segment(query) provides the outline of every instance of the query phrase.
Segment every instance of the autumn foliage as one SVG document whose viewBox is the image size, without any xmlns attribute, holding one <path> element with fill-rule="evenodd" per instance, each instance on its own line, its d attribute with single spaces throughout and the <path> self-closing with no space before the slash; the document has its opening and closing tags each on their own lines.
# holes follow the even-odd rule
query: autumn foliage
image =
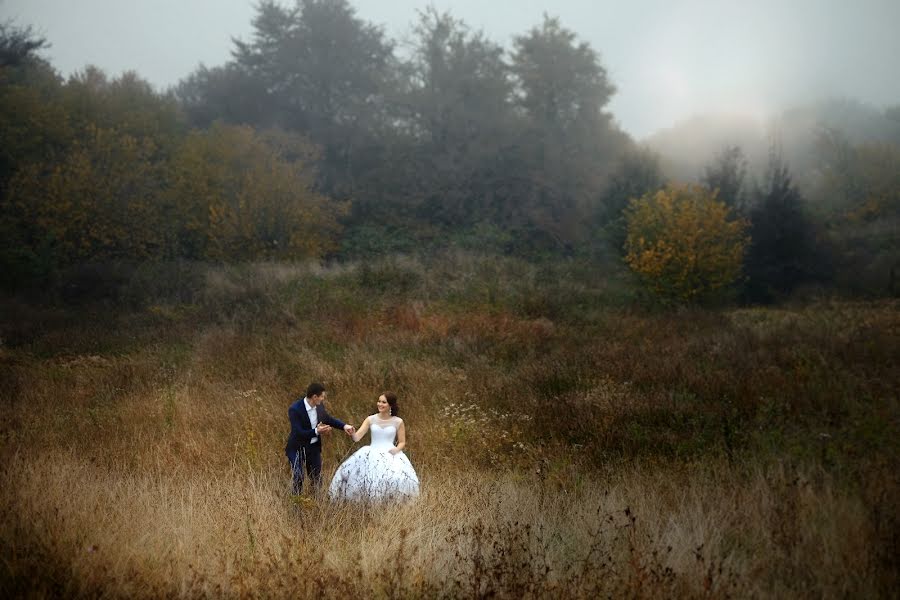
<svg viewBox="0 0 900 600">
<path fill-rule="evenodd" d="M 182 250 L 190 255 L 223 260 L 242 260 L 263 258 L 317 257 L 332 249 L 338 229 L 337 216 L 345 212 L 346 206 L 329 200 L 314 191 L 314 148 L 302 138 L 280 134 L 258 134 L 251 127 L 216 124 L 209 130 L 192 132 L 178 149 L 170 169 L 171 206 L 183 228 L 179 239 L 186 246 Z"/>
<path fill-rule="evenodd" d="M 92 68 L 63 83 L 48 73 L 40 87 L 32 81 L 17 81 L 6 71 L 7 84 L 0 92 L 0 105 L 20 119 L 4 119 L 1 129 L 10 143 L 0 157 L 3 187 L 0 226 L 7 248 L 0 261 L 6 268 L 27 277 L 37 263 L 58 266 L 88 261 L 178 258 L 225 260 L 316 258 L 335 248 L 339 230 L 338 218 L 348 211 L 348 203 L 332 201 L 315 190 L 317 148 L 302 135 L 257 130 L 250 127 L 217 123 L 205 130 L 187 128 L 171 100 L 156 93 L 132 73 L 113 80 Z M 32 124 L 19 132 L 17 123 Z"/>
<path fill-rule="evenodd" d="M 744 221 L 732 218 L 725 204 L 717 200 L 715 194 L 699 186 L 672 184 L 663 189 L 632 201 L 626 210 L 627 236 L 625 247 L 627 263 L 654 296 L 663 301 L 692 303 L 711 300 L 739 278 L 747 241 Z"/>
</svg>

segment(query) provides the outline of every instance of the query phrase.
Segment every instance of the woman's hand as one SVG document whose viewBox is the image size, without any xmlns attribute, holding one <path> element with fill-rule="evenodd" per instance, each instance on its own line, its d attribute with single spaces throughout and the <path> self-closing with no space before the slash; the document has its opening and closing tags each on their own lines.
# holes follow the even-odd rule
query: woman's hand
<svg viewBox="0 0 900 600">
<path fill-rule="evenodd" d="M 388 452 L 393 456 L 401 452 L 401 449 L 396 447 L 392 447 Z"/>
</svg>

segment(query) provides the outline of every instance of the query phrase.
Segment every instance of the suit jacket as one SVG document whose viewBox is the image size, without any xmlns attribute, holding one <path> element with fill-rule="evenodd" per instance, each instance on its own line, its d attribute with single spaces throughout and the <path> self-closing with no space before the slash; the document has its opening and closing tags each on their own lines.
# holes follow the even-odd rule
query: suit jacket
<svg viewBox="0 0 900 600">
<path fill-rule="evenodd" d="M 318 436 L 321 444 L 321 437 L 317 435 L 311 424 L 304 402 L 305 398 L 300 398 L 289 407 L 288 412 L 291 429 L 285 449 L 285 454 L 290 458 L 302 447 L 309 447 L 311 439 Z M 345 423 L 333 417 L 325 410 L 324 403 L 320 403 L 316 407 L 318 422 L 327 424 L 336 429 L 344 429 Z"/>
</svg>

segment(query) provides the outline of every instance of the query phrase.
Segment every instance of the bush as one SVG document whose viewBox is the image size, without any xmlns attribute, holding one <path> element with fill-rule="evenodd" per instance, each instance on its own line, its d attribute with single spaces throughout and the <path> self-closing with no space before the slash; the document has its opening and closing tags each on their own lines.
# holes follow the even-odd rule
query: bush
<svg viewBox="0 0 900 600">
<path fill-rule="evenodd" d="M 229 126 L 217 123 L 208 131 L 191 133 L 179 149 L 171 165 L 171 206 L 182 231 L 178 232 L 188 256 L 221 260 L 239 260 L 317 258 L 336 248 L 340 226 L 337 220 L 348 211 L 348 204 L 332 201 L 314 191 L 315 171 L 312 161 L 315 151 L 304 138 L 272 133 L 260 134 L 248 127 Z"/>
<path fill-rule="evenodd" d="M 739 278 L 747 238 L 744 233 L 746 226 L 742 220 L 732 219 L 725 204 L 716 200 L 715 193 L 698 186 L 673 185 L 631 202 L 626 212 L 627 236 L 625 245 L 626 262 L 639 277 L 647 290 L 663 302 L 692 303 L 713 300 Z"/>
</svg>

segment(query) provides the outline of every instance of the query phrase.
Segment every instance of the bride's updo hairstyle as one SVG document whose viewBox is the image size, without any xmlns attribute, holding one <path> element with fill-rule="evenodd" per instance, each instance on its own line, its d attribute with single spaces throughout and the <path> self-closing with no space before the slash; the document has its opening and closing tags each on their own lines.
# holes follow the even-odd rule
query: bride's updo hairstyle
<svg viewBox="0 0 900 600">
<path fill-rule="evenodd" d="M 389 405 L 391 410 L 391 416 L 399 416 L 399 410 L 398 406 L 397 397 L 394 393 L 386 390 L 383 394 Z"/>
</svg>

